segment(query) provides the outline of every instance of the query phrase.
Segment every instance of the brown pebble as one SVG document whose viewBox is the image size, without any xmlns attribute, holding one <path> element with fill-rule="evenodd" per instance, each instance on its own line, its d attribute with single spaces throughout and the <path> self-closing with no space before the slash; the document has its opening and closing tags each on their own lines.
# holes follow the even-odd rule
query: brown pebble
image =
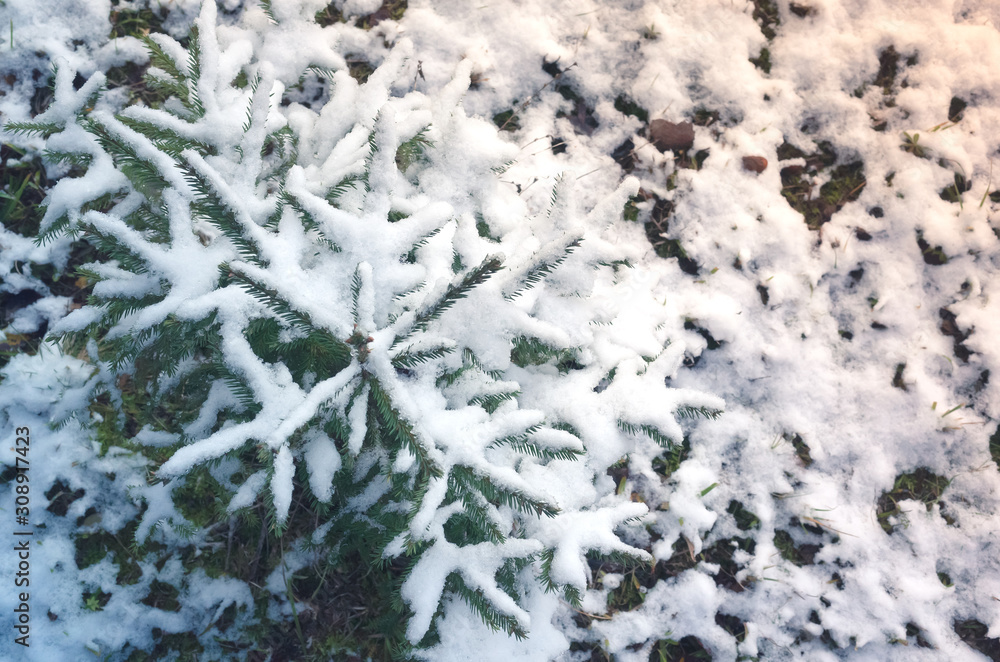
<svg viewBox="0 0 1000 662">
<path fill-rule="evenodd" d="M 650 123 L 649 130 L 651 141 L 662 153 L 669 150 L 678 151 L 690 149 L 693 145 L 695 135 L 692 123 L 688 122 L 673 123 L 662 119 L 655 119 Z"/>
<path fill-rule="evenodd" d="M 742 161 L 743 169 L 747 171 L 754 172 L 759 174 L 765 170 L 768 164 L 766 157 L 756 156 L 743 156 Z"/>
</svg>

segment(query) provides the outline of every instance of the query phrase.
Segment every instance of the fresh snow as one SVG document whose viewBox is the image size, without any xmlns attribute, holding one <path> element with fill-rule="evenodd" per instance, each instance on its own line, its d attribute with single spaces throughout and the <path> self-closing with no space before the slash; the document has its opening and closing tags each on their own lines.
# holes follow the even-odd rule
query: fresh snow
<svg viewBox="0 0 1000 662">
<path fill-rule="evenodd" d="M 583 576 L 582 552 L 625 545 L 600 529 L 640 516 L 643 526 L 622 526 L 623 539 L 661 561 L 752 537 L 751 549 L 733 548 L 736 573 L 704 561 L 649 588 L 641 605 L 582 625 L 566 602 L 534 588 L 506 610 L 531 630 L 524 642 L 490 632 L 461 600 L 450 599 L 438 624 L 441 642 L 420 654 L 427 660 L 583 660 L 591 654 L 570 651 L 571 640 L 600 646 L 617 660 L 647 660 L 657 640 L 696 636 L 714 660 L 986 660 L 958 638 L 953 624 L 975 618 L 1000 638 L 1000 474 L 988 447 L 1000 416 L 1000 204 L 991 199 L 1000 122 L 1000 8 L 989 0 L 810 0 L 804 18 L 780 0 L 777 36 L 768 43 L 744 0 L 685 3 L 666 0 L 411 1 L 401 21 L 385 20 L 367 33 L 349 23 L 320 28 L 296 22 L 324 7 L 320 0 L 273 0 L 279 29 L 252 3 L 226 0 L 196 20 L 219 37 L 218 68 L 204 73 L 205 99 L 223 89 L 253 52 L 268 63 L 252 108 L 270 123 L 286 122 L 318 146 L 306 173 L 291 171 L 291 190 L 309 207 L 309 182 L 335 183 L 356 166 L 370 130 L 399 143 L 431 121 L 441 157 L 420 193 L 451 207 L 425 206 L 404 181 L 383 181 L 356 214 L 376 218 L 399 199 L 412 206 L 414 234 L 458 219 L 425 245 L 427 272 L 380 283 L 385 264 L 363 265 L 362 318 L 383 338 L 389 294 L 427 280 L 416 301 L 431 302 L 448 284 L 451 248 L 474 251 L 471 196 L 487 200 L 484 218 L 511 255 L 557 252 L 566 233 L 585 239 L 545 284 L 516 297 L 525 319 L 490 309 L 476 293 L 457 304 L 439 331 L 452 333 L 465 315 L 499 316 L 497 323 L 564 346 L 585 344 L 589 354 L 571 389 L 556 375 L 507 365 L 495 339 L 479 339 L 479 359 L 522 385 L 524 406 L 553 413 L 579 430 L 587 460 L 522 466 L 516 479 L 539 486 L 568 512 L 533 523 L 533 538 L 558 548 L 553 576 L 583 589 L 587 613 L 597 613 L 620 577 Z M 1 658 L 30 660 L 79 659 L 152 644 L 151 629 L 221 636 L 214 624 L 228 604 L 253 605 L 247 584 L 168 566 L 144 569 L 140 584 L 121 587 L 110 558 L 78 571 L 71 535 L 97 528 L 115 532 L 147 505 L 137 536 L 180 546 L 184 519 L 171 503 L 170 484 L 148 485 L 143 459 L 120 451 L 99 454 L 82 419 L 90 383 L 113 378 L 47 344 L 36 357 L 16 356 L 0 371 L 0 418 L 9 437 L 19 425 L 32 430 L 32 647 L 13 644 L 15 554 L 0 554 Z M 57 85 L 73 89 L 73 70 L 89 81 L 46 116 L 70 117 L 112 66 L 147 60 L 135 39 L 108 40 L 110 2 L 8 0 L 0 5 L 0 27 L 14 36 L 0 45 L 0 122 L 29 120 L 30 101 L 52 62 L 60 65 Z M 305 391 L 248 356 L 246 377 L 275 395 L 266 423 L 233 425 L 176 455 L 163 469 L 179 472 L 259 435 L 277 451 L 270 487 L 279 518 L 289 507 L 294 463 L 285 439 L 290 428 L 353 375 Z M 781 163 L 777 148 L 787 141 L 809 155 L 828 140 L 843 163 L 864 162 L 865 188 L 816 231 L 782 198 Z M 44 298 L 9 321 L 8 334 L 35 331 L 44 322 L 77 329 L 88 322 L 17 264 L 65 261 L 67 240 L 39 247 L 2 228 L 0 258 L 3 294 L 35 288 Z M 470 585 L 499 593 L 481 568 L 534 550 L 528 542 L 512 539 L 501 553 L 452 548 L 438 540 L 403 593 L 417 615 L 409 624 L 412 639 L 431 626 L 439 584 L 456 568 Z M 709 151 L 701 170 L 682 169 L 639 134 L 644 123 L 615 109 L 616 97 L 629 97 L 656 119 L 682 121 L 701 108 L 719 111 L 720 120 L 696 129 L 693 151 Z M 701 268 L 695 277 L 655 254 L 641 228 L 653 201 L 639 203 L 639 224 L 619 220 L 621 205 L 639 187 L 674 204 L 667 232 Z M 277 104 L 306 65 L 340 70 L 357 53 L 381 68 L 362 89 L 341 70 L 325 110 Z M 938 504 L 903 500 L 890 535 L 876 518 L 876 503 L 900 475 L 923 467 L 951 481 Z M 665 483 L 653 467 L 657 444 L 618 429 L 617 420 L 690 437 L 691 454 Z M 304 455 L 314 493 L 326 497 L 340 460 L 327 438 L 315 437 Z M 95 162 L 85 178 L 55 184 L 66 200 L 119 189 L 121 180 L 111 164 Z M 250 149 L 263 138 L 239 132 L 244 116 L 224 113 L 250 97 L 209 108 L 205 126 Z M 379 241 L 380 230 L 332 212 L 317 221 L 347 245 Z M 251 220 L 266 213 L 249 181 L 205 163 Z M 168 613 L 140 603 L 154 577 L 178 587 L 181 611 Z M 200 14 L 199 2 L 170 1 L 164 29 L 182 38 Z M 600 500 L 619 488 L 602 469 L 628 453 L 631 473 L 620 489 L 648 505 Z M 874 80 L 889 45 L 900 55 L 891 106 Z M 514 164 L 499 177 L 515 195 L 498 195 L 480 178 L 483 155 Z M 456 429 L 470 415 L 446 408 L 435 392 L 407 406 L 441 411 L 440 427 Z M 776 532 L 816 549 L 811 563 L 793 564 L 778 550 Z M 56 482 L 82 495 L 62 518 L 44 510 Z M 673 405 L 720 407 L 726 412 L 715 421 L 673 421 Z M 437 104 L 378 116 L 386 101 L 415 90 Z M 629 137 L 634 142 L 635 180 L 627 180 L 610 154 Z M 250 503 L 268 483 L 263 471 L 244 481 L 229 509 Z M 340 293 L 323 322 L 348 334 L 348 295 Z M 576 106 L 554 88 L 569 84 L 598 123 L 582 132 Z M 573 269 L 602 257 L 629 257 L 634 269 Z M 364 410 L 349 407 L 352 453 L 362 448 Z M 972 184 L 959 204 L 941 198 L 957 172 Z M 379 8 L 372 0 L 336 1 L 345 16 L 362 16 Z M 741 531 L 729 508 L 735 500 L 758 518 L 759 527 Z M 497 135 L 489 120 L 513 107 L 520 128 Z M 942 329 L 944 308 L 964 335 L 965 359 Z M 218 301 L 170 299 L 163 306 L 193 315 Z M 85 609 L 82 593 L 99 589 L 113 596 L 100 612 Z M 197 293 L 212 262 L 175 276 Z M 929 160 L 900 149 L 904 132 L 918 133 Z M 447 515 L 428 502 L 419 523 L 429 532 Z M 746 624 L 741 642 L 717 624 L 718 613 Z M 317 308 L 321 294 L 301 285 L 287 297 Z M 601 380 L 625 358 L 658 353 L 655 361 L 625 363 L 609 386 Z M 917 243 L 917 233 L 949 261 L 930 265 Z M 551 190 L 559 181 L 568 192 L 545 225 Z M 290 231 L 277 247 L 298 255 L 308 243 Z M 952 96 L 969 102 L 960 122 L 946 123 Z M 743 156 L 764 156 L 769 164 L 759 175 L 742 169 Z M 0 488 L 0 508 L 13 516 L 13 481 Z M 773 66 L 767 75 L 750 62 L 766 45 Z M 542 446 L 575 447 L 550 430 L 539 437 Z M 558 293 L 592 289 L 587 307 Z M 359 511 L 386 486 L 375 485 L 355 503 Z M 5 134 L 3 139 L 31 150 L 42 143 Z M 158 1 L 122 1 L 117 7 L 160 7 Z M 15 464 L 13 444 L 3 445 L 0 462 Z M 576 228 L 559 223 L 595 208 Z M 73 527 L 93 507 L 102 519 Z M 545 61 L 563 71 L 558 81 L 541 68 Z M 91 212 L 91 219 L 113 229 L 112 217 Z M 252 354 L 233 330 L 234 351 Z M 930 648 L 907 635 L 914 623 Z M 814 183 L 814 194 L 830 178 L 831 166 Z M 112 92 L 99 113 L 124 100 Z M 513 224 L 528 214 L 538 215 L 528 228 Z M 801 442 L 809 448 L 809 465 L 796 453 Z M 60 135 L 85 145 L 89 135 Z"/>
</svg>

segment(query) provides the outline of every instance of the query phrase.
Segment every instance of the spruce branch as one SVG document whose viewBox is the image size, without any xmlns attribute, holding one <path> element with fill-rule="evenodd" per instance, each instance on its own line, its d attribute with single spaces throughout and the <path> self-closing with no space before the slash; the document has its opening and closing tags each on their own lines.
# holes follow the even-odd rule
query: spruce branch
<svg viewBox="0 0 1000 662">
<path fill-rule="evenodd" d="M 407 337 L 413 332 L 426 330 L 430 323 L 437 319 L 458 301 L 468 296 L 472 289 L 486 281 L 491 276 L 503 267 L 501 258 L 497 256 L 488 256 L 481 264 L 467 273 L 460 282 L 449 287 L 441 298 L 416 316 L 411 332 L 402 337 Z"/>
<path fill-rule="evenodd" d="M 171 186 L 157 166 L 139 155 L 133 146 L 111 131 L 107 126 L 91 117 L 83 119 L 82 127 L 96 137 L 99 144 L 113 159 L 118 169 L 127 177 L 134 188 L 148 198 L 153 199 L 159 199 L 163 190 Z"/>
<path fill-rule="evenodd" d="M 485 503 L 481 495 L 471 492 L 463 492 L 458 494 L 448 494 L 453 499 L 458 499 L 462 502 L 463 510 L 453 515 L 445 525 L 447 539 L 467 544 L 477 544 L 483 542 L 489 542 L 495 544 L 501 544 L 507 539 L 493 518 L 489 504 Z"/>
<path fill-rule="evenodd" d="M 397 148 L 395 161 L 398 169 L 402 172 L 406 172 L 409 166 L 423 158 L 424 155 L 431 143 L 427 136 L 428 128 L 424 127 L 415 136 L 404 142 Z"/>
<path fill-rule="evenodd" d="M 496 482 L 488 476 L 484 475 L 469 467 L 461 465 L 456 465 L 449 470 L 448 479 L 449 489 L 460 495 L 469 492 L 478 492 L 488 501 L 495 504 L 505 506 L 522 513 L 531 515 L 553 517 L 560 512 L 558 508 L 539 499 L 532 498 L 520 490 L 508 488 Z"/>
<path fill-rule="evenodd" d="M 687 419 L 702 418 L 713 420 L 717 420 L 723 413 L 721 410 L 703 406 L 699 407 L 685 405 L 677 408 L 675 413 L 678 417 Z"/>
<path fill-rule="evenodd" d="M 336 206 L 336 202 L 344 195 L 350 191 L 355 189 L 358 184 L 363 182 L 364 178 L 360 175 L 348 175 L 342 179 L 327 192 L 325 198 L 331 205 Z"/>
<path fill-rule="evenodd" d="M 424 235 L 412 245 L 406 256 L 406 261 L 410 263 L 416 262 L 416 252 L 421 248 L 427 244 L 429 240 L 435 236 L 441 231 L 442 227 L 437 227 Z"/>
<path fill-rule="evenodd" d="M 393 406 L 390 399 L 377 378 L 371 376 L 367 381 L 370 385 L 370 395 L 372 406 L 369 407 L 369 412 L 374 414 L 377 422 L 377 427 L 384 435 L 386 440 L 392 444 L 391 448 L 397 452 L 404 447 L 416 457 L 420 465 L 421 471 L 432 476 L 443 476 L 443 471 L 430 457 L 426 449 L 414 433 L 411 424 L 405 420 Z"/>
<path fill-rule="evenodd" d="M 497 393 L 483 394 L 475 396 L 469 400 L 469 404 L 482 406 L 488 413 L 493 413 L 504 403 L 516 399 L 520 394 L 519 390 L 503 391 Z"/>
<path fill-rule="evenodd" d="M 350 287 L 351 293 L 351 313 L 355 326 L 360 323 L 359 314 L 359 305 L 362 287 L 363 283 L 360 265 L 355 270 L 352 278 Z"/>
<path fill-rule="evenodd" d="M 663 448 L 670 449 L 677 447 L 679 443 L 664 434 L 654 426 L 646 424 L 637 425 L 620 419 L 617 422 L 618 428 L 623 431 L 634 436 L 644 435 L 654 441 Z"/>
<path fill-rule="evenodd" d="M 454 351 L 454 347 L 449 345 L 443 345 L 421 350 L 412 349 L 412 345 L 407 347 L 393 356 L 391 360 L 394 367 L 398 369 L 414 368 L 418 365 L 439 359 L 449 354 Z"/>
<path fill-rule="evenodd" d="M 273 11 L 272 0 L 260 0 L 260 5 L 268 19 L 272 24 L 278 24 L 278 20 L 277 20 Z"/>
<path fill-rule="evenodd" d="M 80 234 L 79 228 L 75 228 L 68 214 L 63 214 L 40 231 L 34 242 L 36 246 L 44 246 L 55 239 L 60 236 L 67 235 L 73 236 L 74 238 Z M 42 207 L 43 215 L 46 207 Z"/>
<path fill-rule="evenodd" d="M 121 237 L 103 231 L 91 224 L 81 224 L 81 229 L 94 243 L 97 249 L 107 255 L 109 260 L 117 262 L 120 268 L 138 275 L 143 275 L 149 273 L 149 264 L 145 258 L 136 254 L 128 244 L 123 241 Z"/>
<path fill-rule="evenodd" d="M 546 592 L 557 592 L 559 588 L 559 584 L 554 580 L 551 574 L 555 556 L 555 548 L 547 548 L 540 553 L 539 558 L 539 567 L 540 571 L 539 576 Z"/>
<path fill-rule="evenodd" d="M 549 248 L 539 252 L 535 263 L 518 276 L 514 285 L 504 297 L 508 300 L 512 300 L 520 296 L 541 282 L 567 259 L 574 250 L 580 246 L 583 238 L 577 237 L 562 247 L 560 253 Z"/>
<path fill-rule="evenodd" d="M 244 122 L 242 128 L 244 134 L 248 133 L 253 125 L 254 115 L 254 105 L 253 101 L 257 94 L 262 79 L 260 73 L 257 73 L 250 82 L 250 102 L 247 107 Z"/>
<path fill-rule="evenodd" d="M 154 244 L 168 244 L 172 239 L 170 231 L 169 220 L 166 210 L 160 207 L 155 207 L 151 203 L 145 202 L 125 218 L 125 224 L 141 233 L 145 239 Z"/>
<path fill-rule="evenodd" d="M 38 136 L 46 139 L 64 130 L 64 125 L 53 122 L 15 122 L 7 122 L 3 127 L 4 131 L 16 135 L 24 136 L 28 137 L 33 136 Z"/>
<path fill-rule="evenodd" d="M 43 151 L 43 158 L 51 163 L 60 164 L 64 164 L 80 168 L 85 168 L 89 167 L 93 160 L 93 156 L 89 154 L 80 152 L 71 152 L 47 149 Z"/>
<path fill-rule="evenodd" d="M 299 218 L 306 230 L 317 233 L 320 242 L 333 252 L 341 252 L 342 249 L 329 237 L 311 213 L 306 210 L 299 199 L 290 193 L 286 189 L 282 188 L 279 193 L 278 197 L 282 204 L 287 205 L 292 208 Z M 271 228 L 276 230 L 277 224 L 277 220 L 280 220 L 281 208 L 280 204 L 275 213 L 275 220 Z M 289 166 L 293 163 L 293 159 L 286 159 Z M 278 173 L 283 177 L 287 172 Z"/>
<path fill-rule="evenodd" d="M 159 69 L 175 80 L 180 81 L 186 80 L 186 76 L 180 71 L 178 64 L 166 51 L 162 45 L 150 35 L 144 35 L 140 37 L 148 52 L 150 57 L 150 65 Z M 165 35 L 157 34 L 158 38 L 171 41 L 175 46 L 180 47 L 173 39 Z"/>
<path fill-rule="evenodd" d="M 192 26 L 189 36 L 189 56 L 187 64 L 187 73 L 186 80 L 188 91 L 187 99 L 181 99 L 185 106 L 197 120 L 205 116 L 205 109 L 198 92 L 198 85 L 201 75 L 201 46 L 200 42 L 201 36 L 197 26 Z"/>
<path fill-rule="evenodd" d="M 220 358 L 215 358 L 206 364 L 206 374 L 222 381 L 238 401 L 248 417 L 254 417 L 260 411 L 261 407 L 253 390 L 244 379 L 232 372 Z"/>
<path fill-rule="evenodd" d="M 502 377 L 502 372 L 497 370 L 489 370 L 484 366 L 476 355 L 471 349 L 465 348 L 463 351 L 463 362 L 472 367 L 489 376 L 494 380 L 500 380 Z"/>
<path fill-rule="evenodd" d="M 490 444 L 490 448 L 497 448 L 505 446 L 521 454 L 543 460 L 575 460 L 580 458 L 584 452 L 570 447 L 554 448 L 540 445 L 531 440 L 531 435 L 543 428 L 542 424 L 536 424 L 519 433 L 506 436 L 495 440 Z"/>
<path fill-rule="evenodd" d="M 446 590 L 457 595 L 494 631 L 503 631 L 519 640 L 525 639 L 529 634 L 513 615 L 502 612 L 495 607 L 493 601 L 486 597 L 482 589 L 473 589 L 468 586 L 459 573 L 452 573 L 446 581 L 445 586 Z"/>
<path fill-rule="evenodd" d="M 281 297 L 278 291 L 263 284 L 241 271 L 238 266 L 228 263 L 223 263 L 218 267 L 223 284 L 235 283 L 250 295 L 287 324 L 303 331 L 308 331 L 314 328 L 309 316 L 293 308 L 285 299 Z"/>
<path fill-rule="evenodd" d="M 347 343 L 338 339 L 328 330 L 315 325 L 308 314 L 295 310 L 277 290 L 270 288 L 244 273 L 235 265 L 224 263 L 219 266 L 222 283 L 235 283 L 288 325 L 304 334 L 302 337 L 279 343 L 276 339 L 266 343 L 271 351 L 292 359 L 297 355 L 307 355 L 306 364 L 326 370 L 330 375 L 338 372 L 350 363 L 350 349 Z M 258 323 L 251 332 L 254 336 L 266 330 Z"/>
<path fill-rule="evenodd" d="M 529 365 L 543 365 L 553 361 L 561 368 L 562 364 L 568 363 L 573 357 L 573 351 L 569 349 L 562 349 L 550 346 L 537 338 L 531 338 L 524 336 L 519 336 L 512 339 L 511 362 L 523 368 Z"/>
<path fill-rule="evenodd" d="M 488 376 L 491 380 L 496 381 L 502 380 L 503 372 L 496 370 L 488 370 L 480 361 L 473 351 L 468 348 L 463 348 L 463 365 L 456 370 L 443 374 L 437 381 L 437 386 L 442 387 L 451 386 L 457 382 L 460 378 L 471 370 L 476 370 Z"/>
<path fill-rule="evenodd" d="M 155 147 L 176 160 L 180 160 L 182 153 L 186 150 L 192 150 L 204 156 L 216 154 L 216 150 L 213 146 L 201 141 L 181 135 L 174 130 L 153 122 L 126 115 L 116 115 L 116 119 L 126 126 L 149 139 Z"/>
<path fill-rule="evenodd" d="M 191 206 L 192 219 L 203 221 L 219 229 L 235 248 L 241 259 L 256 266 L 265 266 L 260 256 L 260 252 L 254 241 L 248 237 L 235 214 L 212 188 L 208 179 L 195 168 L 191 161 L 179 164 L 184 178 L 194 191 L 197 200 Z"/>
</svg>

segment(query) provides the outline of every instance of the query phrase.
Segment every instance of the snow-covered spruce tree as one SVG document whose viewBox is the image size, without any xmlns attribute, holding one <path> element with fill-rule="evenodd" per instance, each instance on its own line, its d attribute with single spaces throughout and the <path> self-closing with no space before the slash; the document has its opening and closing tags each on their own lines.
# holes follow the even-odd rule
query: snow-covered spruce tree
<svg viewBox="0 0 1000 662">
<path fill-rule="evenodd" d="M 680 441 L 679 417 L 716 414 L 722 403 L 708 395 L 667 389 L 663 380 L 679 367 L 684 350 L 665 336 L 666 313 L 629 274 L 629 253 L 602 238 L 637 185 L 629 180 L 585 217 L 572 206 L 572 177 L 556 184 L 550 209 L 534 216 L 507 217 L 518 201 L 496 176 L 513 155 L 488 123 L 465 116 L 459 103 L 470 78 L 465 66 L 438 98 L 391 92 L 408 54 L 401 43 L 365 85 L 358 85 L 345 71 L 321 72 L 331 82 L 331 99 L 319 113 L 297 106 L 279 108 L 283 85 L 245 48 L 222 49 L 215 33 L 215 4 L 207 2 L 187 48 L 165 35 L 151 35 L 147 84 L 167 99 L 159 109 L 135 106 L 113 115 L 100 104 L 101 74 L 74 90 L 72 71 L 57 70 L 55 103 L 33 122 L 5 128 L 46 137 L 48 158 L 72 163 L 80 175 L 61 180 L 50 193 L 39 241 L 65 233 L 82 234 L 105 256 L 81 272 L 96 283 L 88 305 L 67 315 L 54 330 L 70 352 L 85 352 L 99 369 L 93 387 L 118 399 L 123 378 L 149 400 L 136 438 L 172 444 L 172 455 L 156 469 L 156 480 L 179 480 L 197 464 L 238 458 L 244 478 L 228 506 L 233 513 L 266 496 L 277 531 L 285 525 L 295 489 L 307 489 L 328 517 L 312 540 L 335 549 L 354 540 L 375 541 L 386 560 L 406 556 L 411 562 L 399 596 L 411 613 L 405 636 L 413 645 L 425 641 L 446 595 L 457 596 L 493 628 L 524 637 L 531 623 L 523 598 L 537 587 L 578 601 L 588 582 L 587 553 L 646 559 L 648 554 L 621 541 L 615 530 L 647 509 L 617 494 L 606 467 L 635 449 Z"/>
</svg>

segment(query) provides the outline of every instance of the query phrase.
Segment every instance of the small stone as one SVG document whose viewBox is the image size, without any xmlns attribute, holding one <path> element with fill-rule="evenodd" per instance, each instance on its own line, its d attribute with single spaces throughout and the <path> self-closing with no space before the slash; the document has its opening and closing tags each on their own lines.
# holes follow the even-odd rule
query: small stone
<svg viewBox="0 0 1000 662">
<path fill-rule="evenodd" d="M 662 152 L 669 151 L 681 151 L 690 149 L 693 145 L 695 135 L 692 123 L 688 122 L 674 123 L 660 119 L 654 119 L 650 124 L 649 129 L 651 140 L 656 147 Z"/>
<path fill-rule="evenodd" d="M 765 170 L 768 164 L 767 158 L 760 156 L 743 156 L 742 161 L 743 169 L 747 171 L 754 172 L 759 174 Z"/>
</svg>

